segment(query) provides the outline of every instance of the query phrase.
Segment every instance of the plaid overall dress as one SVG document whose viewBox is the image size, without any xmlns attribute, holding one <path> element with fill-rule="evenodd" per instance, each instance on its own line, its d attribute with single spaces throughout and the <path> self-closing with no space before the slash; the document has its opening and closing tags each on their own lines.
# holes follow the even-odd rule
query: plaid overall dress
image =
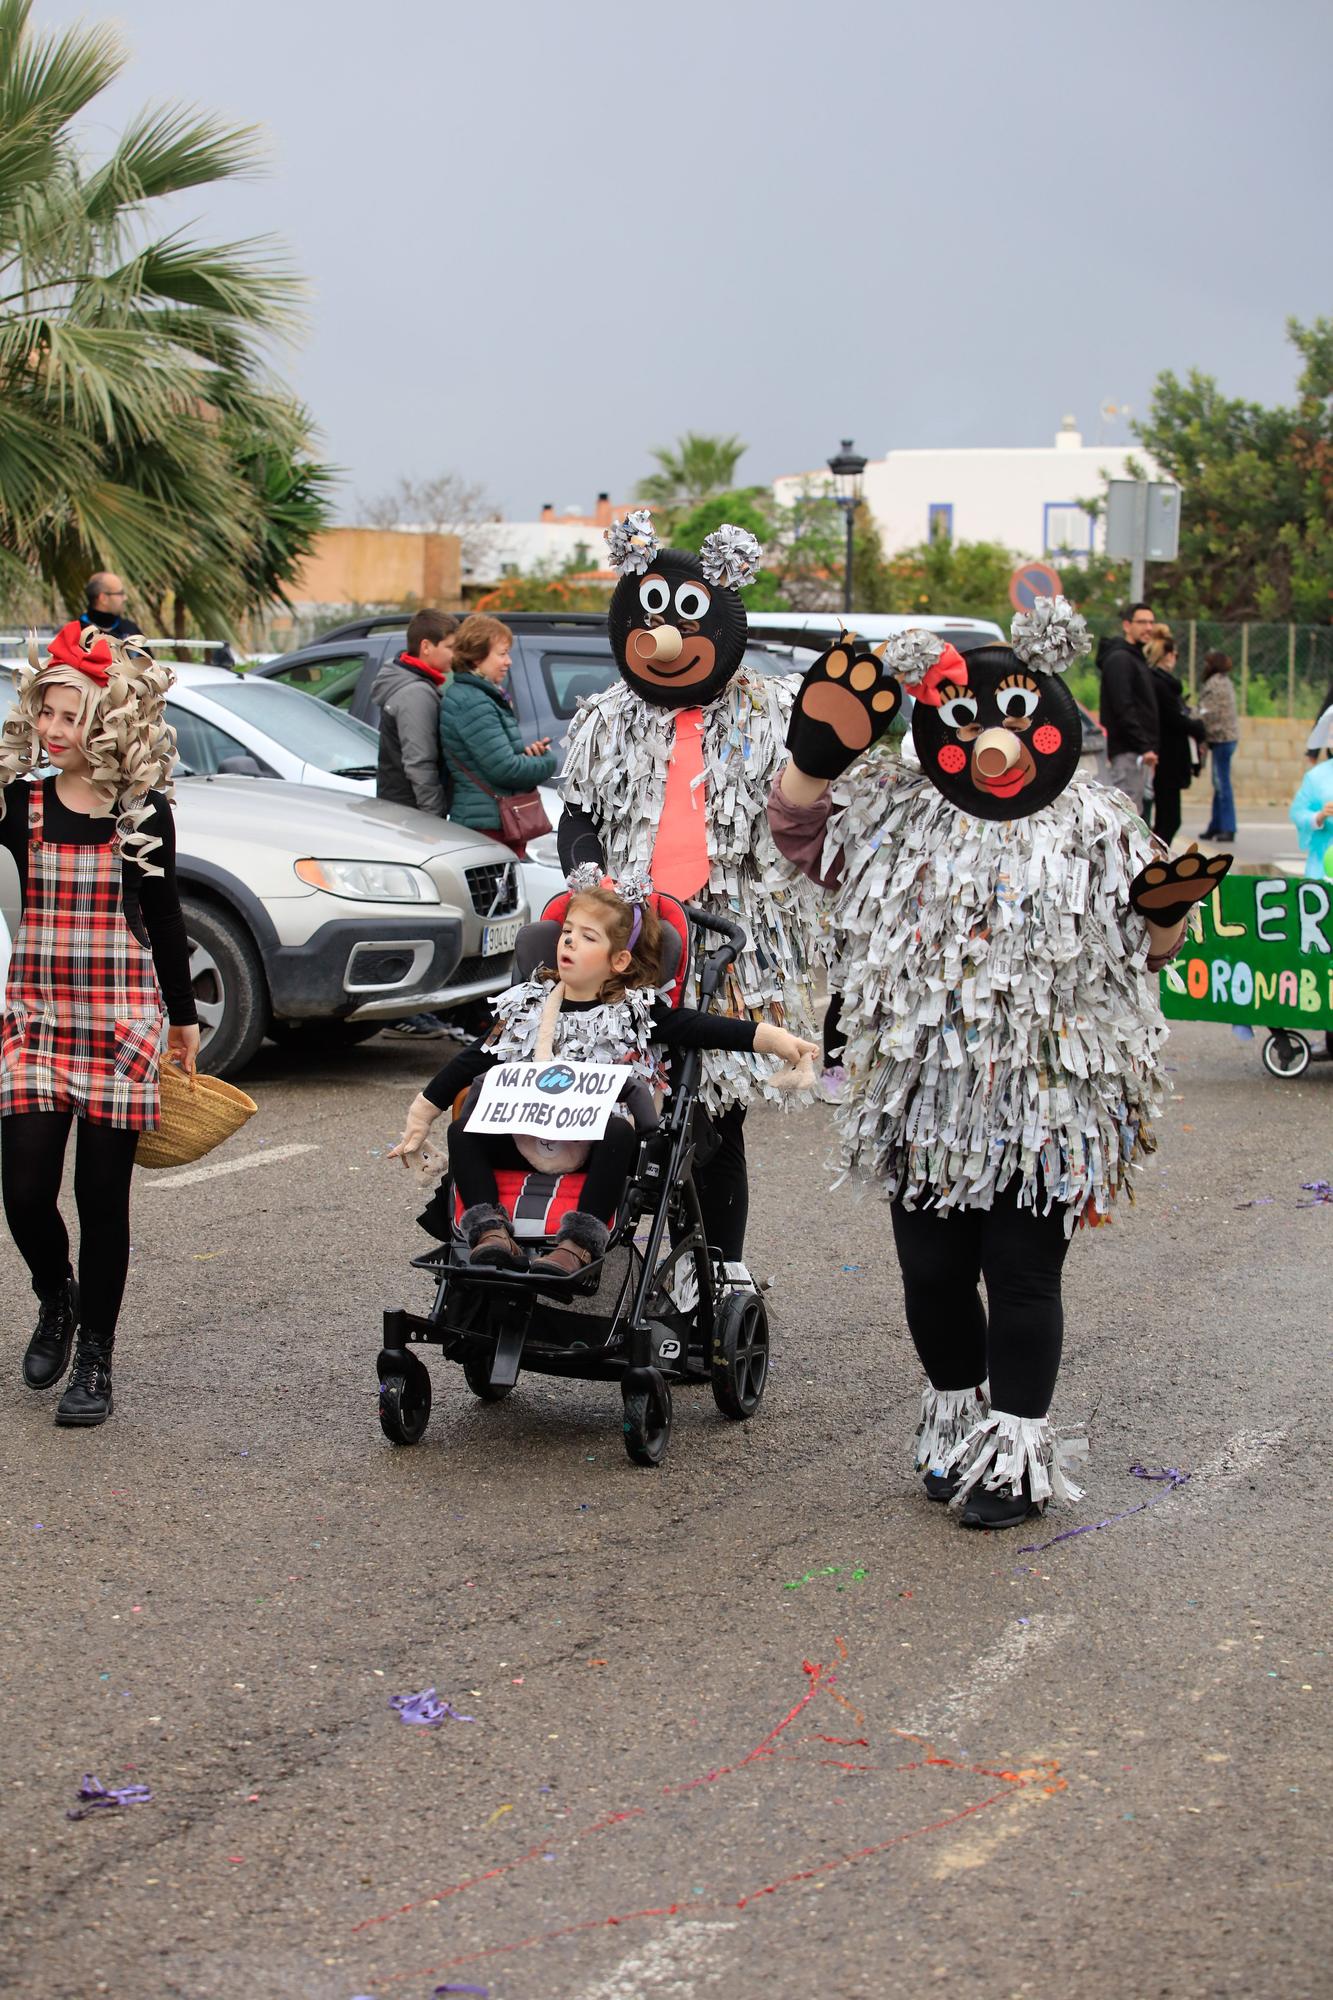
<svg viewBox="0 0 1333 2000">
<path fill-rule="evenodd" d="M 122 863 L 117 835 L 106 845 L 51 844 L 43 838 L 44 784 L 31 785 L 25 905 L 9 971 L 0 1030 L 0 1115 L 69 1111 L 93 1121 L 133 1130 L 155 1129 L 159 1119 L 158 1068 L 164 1006 L 150 951 L 134 936 L 122 912 Z"/>
</svg>

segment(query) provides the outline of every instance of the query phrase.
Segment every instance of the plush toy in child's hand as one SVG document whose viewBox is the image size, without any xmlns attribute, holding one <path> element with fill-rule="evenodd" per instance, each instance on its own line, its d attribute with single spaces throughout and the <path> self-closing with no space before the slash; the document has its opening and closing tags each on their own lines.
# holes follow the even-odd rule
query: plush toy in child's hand
<svg viewBox="0 0 1333 2000">
<path fill-rule="evenodd" d="M 421 1153 L 441 1109 L 420 1092 L 409 1107 L 402 1138 L 384 1155 L 389 1159 L 400 1159 L 405 1167 L 419 1170 L 421 1166 Z"/>
<path fill-rule="evenodd" d="M 854 634 L 846 634 L 815 661 L 805 676 L 793 707 L 786 743 L 796 768 L 806 775 L 830 781 L 838 777 L 886 731 L 902 704 L 902 691 L 896 679 L 885 671 L 876 655 L 858 647 Z"/>
<path fill-rule="evenodd" d="M 1129 898 L 1131 906 L 1152 923 L 1164 928 L 1176 925 L 1187 916 L 1190 909 L 1205 899 L 1227 874 L 1235 858 L 1232 854 L 1218 854 L 1205 858 L 1193 843 L 1180 858 L 1152 862 L 1138 874 L 1130 885 Z"/>
</svg>

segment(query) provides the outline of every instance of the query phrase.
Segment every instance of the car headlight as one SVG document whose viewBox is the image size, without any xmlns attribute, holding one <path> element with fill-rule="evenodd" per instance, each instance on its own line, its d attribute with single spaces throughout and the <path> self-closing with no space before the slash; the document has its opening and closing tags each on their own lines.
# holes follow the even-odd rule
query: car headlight
<svg viewBox="0 0 1333 2000">
<path fill-rule="evenodd" d="M 296 874 L 302 881 L 315 888 L 333 894 L 360 900 L 412 903 L 438 903 L 440 899 L 434 883 L 424 870 L 408 865 L 341 860 L 302 858 L 294 864 Z"/>
</svg>

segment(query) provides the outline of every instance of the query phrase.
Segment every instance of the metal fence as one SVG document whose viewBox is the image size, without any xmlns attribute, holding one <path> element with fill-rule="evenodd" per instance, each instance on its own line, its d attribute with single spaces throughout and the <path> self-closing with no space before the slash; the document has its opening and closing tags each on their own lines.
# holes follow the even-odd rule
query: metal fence
<svg viewBox="0 0 1333 2000">
<path fill-rule="evenodd" d="M 1182 672 L 1194 700 L 1203 680 L 1205 654 L 1214 650 L 1225 652 L 1232 658 L 1239 713 L 1244 716 L 1314 719 L 1333 697 L 1333 626 L 1191 620 L 1175 626 L 1182 649 Z"/>
</svg>

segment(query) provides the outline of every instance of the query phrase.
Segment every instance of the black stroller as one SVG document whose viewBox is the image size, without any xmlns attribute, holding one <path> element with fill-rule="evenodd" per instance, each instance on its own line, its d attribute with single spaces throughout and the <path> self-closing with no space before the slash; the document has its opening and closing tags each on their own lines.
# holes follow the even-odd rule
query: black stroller
<svg viewBox="0 0 1333 2000">
<path fill-rule="evenodd" d="M 729 1286 L 720 1256 L 706 1241 L 693 1176 L 696 1148 L 708 1135 L 697 1105 L 700 1051 L 678 1054 L 663 1115 L 638 1112 L 638 1157 L 603 1256 L 574 1276 L 551 1277 L 472 1265 L 455 1227 L 452 1240 L 411 1261 L 435 1280 L 435 1304 L 424 1316 L 401 1308 L 386 1310 L 378 1365 L 381 1430 L 396 1445 L 414 1444 L 424 1435 L 431 1409 L 431 1375 L 413 1348 L 434 1344 L 461 1366 L 467 1386 L 481 1401 L 501 1401 L 515 1385 L 521 1367 L 547 1375 L 621 1382 L 625 1450 L 637 1465 L 658 1465 L 669 1447 L 673 1383 L 710 1383 L 720 1412 L 736 1422 L 754 1415 L 763 1396 L 770 1354 L 764 1299 L 753 1290 Z M 743 928 L 711 912 L 655 894 L 665 945 L 663 985 L 675 1007 L 688 988 L 694 944 L 706 931 L 722 939 L 704 959 L 699 1005 L 706 1010 L 746 940 Z M 578 1206 L 584 1175 L 499 1171 L 499 1196 L 520 1239 L 535 1248 L 553 1238 L 561 1216 Z M 568 896 L 561 896 L 518 935 L 515 974 L 524 979 L 552 960 Z M 459 1200 L 446 1179 L 447 1213 L 458 1223 Z"/>
</svg>

